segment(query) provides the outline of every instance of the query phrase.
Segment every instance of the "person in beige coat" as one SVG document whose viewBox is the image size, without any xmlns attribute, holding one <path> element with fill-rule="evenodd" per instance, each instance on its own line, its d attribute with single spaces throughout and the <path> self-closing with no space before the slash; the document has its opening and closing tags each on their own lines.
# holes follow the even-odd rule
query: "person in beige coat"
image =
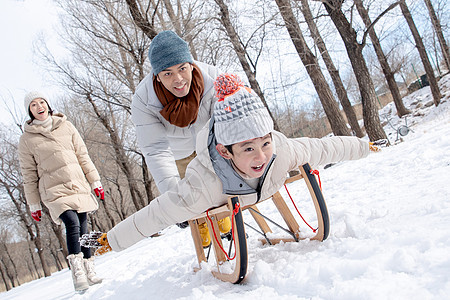
<svg viewBox="0 0 450 300">
<path fill-rule="evenodd" d="M 67 258 L 72 272 L 75 290 L 84 290 L 93 284 L 103 281 L 95 275 L 93 258 L 89 248 L 81 247 L 79 240 L 82 234 L 87 233 L 87 213 L 98 209 L 98 202 L 91 192 L 91 188 L 103 200 L 104 194 L 99 174 L 88 154 L 86 146 L 76 128 L 67 120 L 66 116 L 60 113 L 53 113 L 49 105 L 47 96 L 39 92 L 29 92 L 24 99 L 24 106 L 30 118 L 24 125 L 24 131 L 19 142 L 19 158 L 24 184 L 25 196 L 34 220 L 41 221 L 41 202 L 49 209 L 51 219 L 57 224 L 65 223 L 67 245 L 69 254 Z"/>
<path fill-rule="evenodd" d="M 366 141 L 356 137 L 340 136 L 319 139 L 315 138 L 289 138 L 273 129 L 273 122 L 259 97 L 250 89 L 244 86 L 236 75 L 224 74 L 216 78 L 215 85 L 219 99 L 214 108 L 214 113 L 208 125 L 204 127 L 197 137 L 197 157 L 188 165 L 185 178 L 174 188 L 156 198 L 145 207 L 127 218 L 103 235 L 98 240 L 103 246 L 96 251 L 104 252 L 110 250 L 121 251 L 171 225 L 181 221 L 190 219 L 211 208 L 225 204 L 229 195 L 239 195 L 242 206 L 252 205 L 261 200 L 269 198 L 282 187 L 289 172 L 306 163 L 313 167 L 339 161 L 360 159 L 368 155 L 371 149 L 376 150 Z"/>
</svg>

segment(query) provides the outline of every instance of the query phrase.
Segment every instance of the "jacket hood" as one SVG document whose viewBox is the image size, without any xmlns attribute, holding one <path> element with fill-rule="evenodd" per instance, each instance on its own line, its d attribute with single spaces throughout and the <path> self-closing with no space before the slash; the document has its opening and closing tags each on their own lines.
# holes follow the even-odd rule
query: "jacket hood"
<svg viewBox="0 0 450 300">
<path fill-rule="evenodd" d="M 24 131 L 30 133 L 39 133 L 44 134 L 48 132 L 50 132 L 43 127 L 43 126 L 37 124 L 33 124 L 31 120 L 29 120 L 25 122 L 24 127 Z M 55 130 L 57 128 L 67 120 L 67 118 L 64 114 L 60 113 L 55 113 L 51 116 L 48 117 L 53 119 L 52 120 L 52 126 L 50 130 L 51 131 Z"/>
</svg>

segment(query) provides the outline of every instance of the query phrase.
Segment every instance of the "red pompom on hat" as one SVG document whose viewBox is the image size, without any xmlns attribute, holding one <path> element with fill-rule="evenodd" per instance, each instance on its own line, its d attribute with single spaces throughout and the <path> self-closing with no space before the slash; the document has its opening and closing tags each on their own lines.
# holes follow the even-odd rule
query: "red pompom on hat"
<svg viewBox="0 0 450 300">
<path fill-rule="evenodd" d="M 220 74 L 217 78 L 214 83 L 214 85 L 216 92 L 216 96 L 218 97 L 219 101 L 222 101 L 225 97 L 233 94 L 237 91 L 242 87 L 244 87 L 244 83 L 241 80 L 238 75 L 234 74 L 224 73 L 225 74 Z"/>
</svg>

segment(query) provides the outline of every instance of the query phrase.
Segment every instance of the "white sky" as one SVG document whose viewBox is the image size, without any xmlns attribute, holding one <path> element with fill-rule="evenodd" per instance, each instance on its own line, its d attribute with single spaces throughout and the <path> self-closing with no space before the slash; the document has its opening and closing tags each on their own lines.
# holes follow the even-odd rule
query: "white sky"
<svg viewBox="0 0 450 300">
<path fill-rule="evenodd" d="M 12 110 L 14 105 L 22 115 L 25 115 L 23 104 L 23 97 L 28 91 L 35 90 L 39 90 L 51 95 L 52 86 L 44 82 L 43 71 L 35 62 L 35 58 L 33 55 L 33 43 L 40 33 L 48 37 L 56 36 L 52 29 L 57 21 L 54 4 L 49 0 L 0 0 L 0 39 L 2 46 L 0 50 L 0 99 L 1 115 L 0 122 L 8 122 L 12 119 L 5 107 L 4 100 Z"/>
</svg>

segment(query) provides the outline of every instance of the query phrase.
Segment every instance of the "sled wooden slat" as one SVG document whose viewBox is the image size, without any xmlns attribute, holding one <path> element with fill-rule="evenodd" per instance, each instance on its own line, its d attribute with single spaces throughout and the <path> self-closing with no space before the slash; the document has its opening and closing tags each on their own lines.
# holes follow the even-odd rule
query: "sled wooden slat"
<svg viewBox="0 0 450 300">
<path fill-rule="evenodd" d="M 207 261 L 202 245 L 202 241 L 198 225 L 204 222 L 206 222 L 205 218 L 199 218 L 197 219 L 188 221 L 190 229 L 191 229 L 191 233 L 194 243 L 199 265 L 200 265 L 202 261 Z"/>
<path fill-rule="evenodd" d="M 211 237 L 217 265 L 217 271 L 213 270 L 212 273 L 215 277 L 221 280 L 233 283 L 238 283 L 242 281 L 246 274 L 248 262 L 247 240 L 241 208 L 233 218 L 233 209 L 239 201 L 238 196 L 232 196 L 228 198 L 228 203 L 222 206 L 209 210 L 208 213 L 212 220 L 213 226 L 217 235 L 217 240 L 213 237 L 213 232 L 210 221 L 206 220 L 206 213 L 201 214 L 195 218 L 189 221 L 199 264 L 203 261 L 207 261 L 204 251 L 198 225 L 206 221 Z M 260 239 L 264 243 L 276 244 L 280 242 L 290 242 L 299 240 L 300 227 L 285 201 L 278 191 L 270 198 L 285 222 L 288 228 L 284 230 L 291 235 L 291 237 L 271 238 L 267 238 L 266 234 L 272 232 L 271 228 L 266 221 L 266 217 L 260 214 L 256 204 L 245 207 L 242 210 L 248 209 L 251 215 L 261 230 L 266 239 Z M 318 223 L 318 227 L 315 235 L 312 239 L 322 241 L 327 238 L 329 231 L 329 218 L 325 202 L 322 193 L 314 175 L 310 174 L 310 168 L 307 163 L 299 168 L 301 173 L 286 180 L 285 184 L 293 182 L 300 179 L 304 179 L 310 193 L 316 212 Z M 234 264 L 234 270 L 230 273 L 221 272 L 221 265 L 226 262 L 227 258 L 220 247 L 223 246 L 217 221 L 228 216 L 229 216 L 233 223 L 233 230 L 235 242 L 235 248 L 236 258 L 229 264 Z"/>
<path fill-rule="evenodd" d="M 227 204 L 225 204 L 223 205 L 209 210 L 208 215 L 209 213 L 209 215 L 222 213 L 229 214 L 229 210 Z M 206 218 L 207 215 L 206 212 L 204 212 L 202 213 L 193 219 Z"/>
<path fill-rule="evenodd" d="M 301 174 L 298 174 L 294 176 L 290 177 L 285 180 L 285 184 L 287 184 L 298 180 L 304 178 L 304 177 L 303 173 L 299 173 Z M 302 169 L 303 171 L 303 168 L 299 168 Z"/>
<path fill-rule="evenodd" d="M 260 214 L 260 212 L 255 204 L 250 206 L 245 208 L 245 209 L 249 209 L 250 214 L 251 214 L 255 221 L 258 225 L 264 234 L 266 234 L 272 232 L 272 231 L 267 223 L 264 218 Z"/>
<path fill-rule="evenodd" d="M 272 196 L 272 200 L 279 212 L 283 218 L 290 231 L 298 236 L 299 228 L 300 228 L 292 213 L 291 212 L 283 198 L 279 192 L 277 192 Z"/>
</svg>

